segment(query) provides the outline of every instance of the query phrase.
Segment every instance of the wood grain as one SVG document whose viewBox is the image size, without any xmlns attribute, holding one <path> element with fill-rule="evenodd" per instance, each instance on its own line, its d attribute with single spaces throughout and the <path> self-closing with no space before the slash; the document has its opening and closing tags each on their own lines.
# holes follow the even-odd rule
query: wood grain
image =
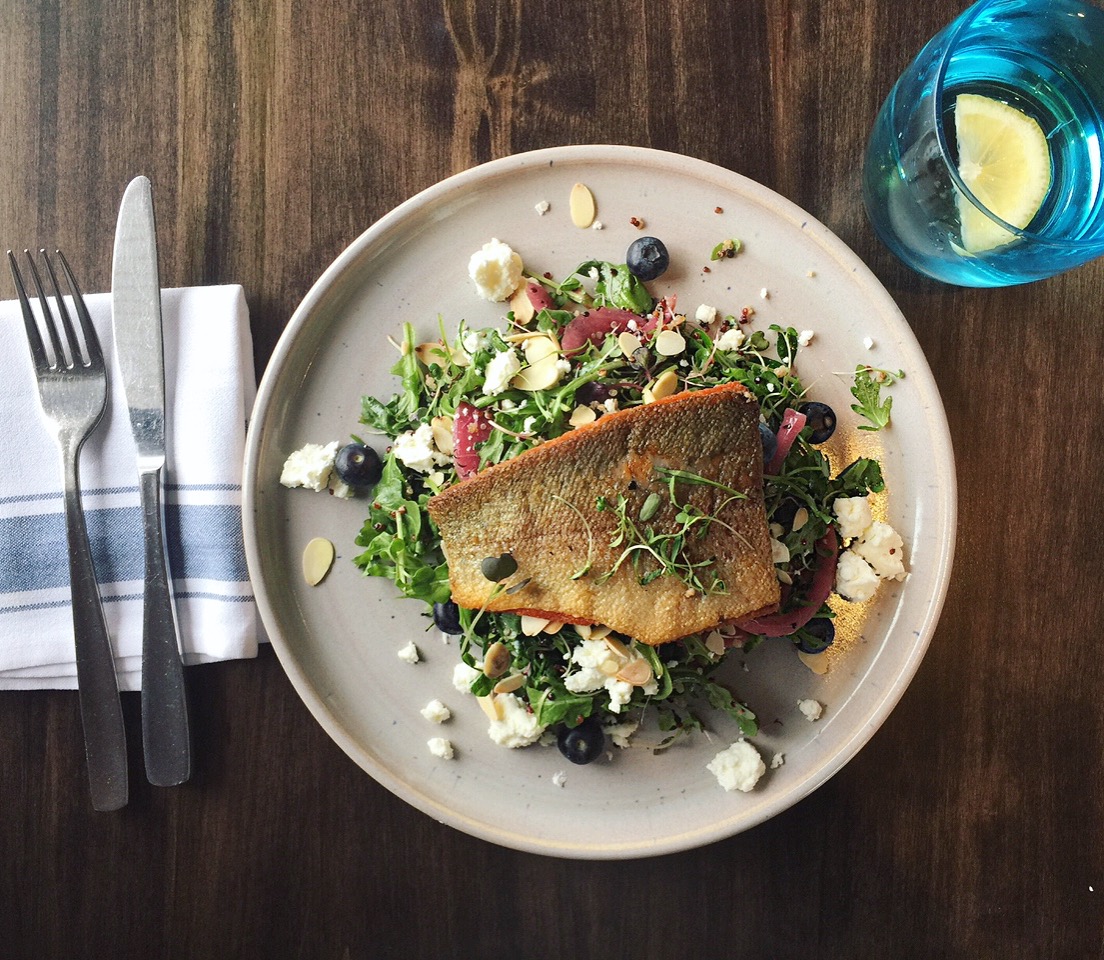
<svg viewBox="0 0 1104 960">
<path fill-rule="evenodd" d="M 1100 655 L 1104 421 L 1100 414 L 1102 263 L 1029 287 L 985 292 L 947 288 L 910 274 L 879 245 L 863 215 L 858 182 L 863 146 L 877 106 L 906 62 L 963 4 L 947 0 L 908 5 L 875 0 L 598 0 L 574 6 L 548 0 L 423 0 L 335 3 L 0 0 L 0 225 L 7 245 L 61 244 L 90 290 L 107 288 L 117 200 L 128 178 L 145 172 L 156 184 L 165 286 L 233 282 L 246 286 L 260 370 L 308 286 L 352 239 L 399 202 L 451 173 L 498 156 L 561 143 L 609 142 L 647 145 L 715 161 L 776 189 L 832 228 L 869 263 L 899 303 L 928 356 L 944 397 L 958 458 L 960 516 L 955 573 L 940 626 L 915 681 L 872 742 L 825 787 L 765 825 L 702 850 L 625 864 L 565 862 L 503 850 L 446 828 L 408 807 L 361 772 L 308 715 L 269 648 L 256 661 L 192 668 L 198 771 L 181 789 L 149 788 L 135 760 L 130 806 L 117 815 L 94 815 L 86 799 L 77 698 L 69 693 L 0 693 L 0 957 L 297 957 L 324 958 L 503 957 L 1104 958 L 1104 662 Z M 139 742 L 138 703 L 126 696 L 130 740 Z"/>
</svg>

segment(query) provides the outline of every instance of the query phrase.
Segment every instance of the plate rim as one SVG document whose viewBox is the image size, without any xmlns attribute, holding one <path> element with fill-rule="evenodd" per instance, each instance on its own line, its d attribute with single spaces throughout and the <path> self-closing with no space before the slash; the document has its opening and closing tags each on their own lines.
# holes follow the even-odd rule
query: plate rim
<svg viewBox="0 0 1104 960">
<path fill-rule="evenodd" d="M 954 452 L 946 412 L 927 359 L 900 308 L 870 269 L 848 245 L 807 211 L 775 191 L 735 171 L 701 159 L 653 148 L 610 144 L 583 144 L 551 147 L 505 156 L 455 173 L 419 191 L 376 220 L 340 252 L 311 285 L 281 333 L 261 377 L 247 433 L 242 492 L 242 512 L 246 559 L 263 627 L 294 690 L 330 738 L 366 773 L 401 799 L 436 820 L 475 837 L 525 852 L 576 859 L 630 859 L 678 852 L 712 843 L 752 828 L 785 811 L 819 788 L 854 758 L 886 720 L 911 683 L 929 647 L 946 600 L 955 550 L 958 502 Z M 924 403 L 929 428 L 945 448 L 935 452 L 948 480 L 940 490 L 945 522 L 932 576 L 936 588 L 907 659 L 861 723 L 805 779 L 748 815 L 723 817 L 698 829 L 653 840 L 603 845 L 543 841 L 472 819 L 430 796 L 375 760 L 352 738 L 325 703 L 285 639 L 262 577 L 261 551 L 253 518 L 257 515 L 257 468 L 277 380 L 314 312 L 332 288 L 370 249 L 403 223 L 410 214 L 474 185 L 538 165 L 561 163 L 624 163 L 628 160 L 716 183 L 773 211 L 814 238 L 818 246 L 840 263 L 887 319 L 893 318 L 900 346 L 920 364 L 908 372 Z"/>
</svg>

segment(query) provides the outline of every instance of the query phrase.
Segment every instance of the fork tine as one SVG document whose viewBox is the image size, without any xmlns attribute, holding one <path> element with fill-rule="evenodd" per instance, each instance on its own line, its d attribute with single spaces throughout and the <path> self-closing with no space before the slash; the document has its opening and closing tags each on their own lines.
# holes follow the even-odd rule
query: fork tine
<svg viewBox="0 0 1104 960">
<path fill-rule="evenodd" d="M 11 273 L 14 281 L 24 320 L 28 343 L 36 373 L 49 369 L 50 365 L 36 320 L 28 298 L 23 280 L 14 253 L 8 249 L 7 254 Z"/>
<path fill-rule="evenodd" d="M 57 307 L 56 316 L 60 322 L 65 338 L 69 345 L 69 351 L 73 365 L 80 364 L 84 366 L 89 366 L 82 357 L 81 344 L 77 337 L 71 318 L 62 293 L 54 267 L 45 249 L 40 249 L 39 253 L 45 266 L 54 294 Z"/>
<path fill-rule="evenodd" d="M 50 309 L 46 293 L 39 272 L 29 251 L 25 250 L 24 252 L 29 265 L 33 281 L 39 300 L 44 323 L 56 360 L 56 365 L 58 369 L 64 368 L 70 365 L 63 350 L 53 313 Z"/>
<path fill-rule="evenodd" d="M 62 268 L 72 295 L 75 310 L 84 340 L 87 365 L 93 367 L 103 367 L 103 356 L 97 333 L 92 321 L 84 299 L 74 274 L 61 250 L 57 249 L 56 253 L 61 263 Z"/>
</svg>

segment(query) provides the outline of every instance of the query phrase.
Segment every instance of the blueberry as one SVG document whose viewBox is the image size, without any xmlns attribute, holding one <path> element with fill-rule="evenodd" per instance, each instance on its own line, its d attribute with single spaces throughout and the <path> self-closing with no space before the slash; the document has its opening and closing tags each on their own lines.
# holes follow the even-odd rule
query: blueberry
<svg viewBox="0 0 1104 960">
<path fill-rule="evenodd" d="M 833 620 L 826 617 L 819 617 L 811 620 L 798 632 L 797 639 L 799 649 L 806 653 L 813 654 L 821 652 L 833 643 L 835 636 L 835 629 Z"/>
<path fill-rule="evenodd" d="M 765 424 L 760 422 L 759 427 L 760 438 L 763 448 L 763 458 L 765 464 L 770 462 L 773 458 L 777 449 L 777 435 Z"/>
<path fill-rule="evenodd" d="M 343 447 L 336 454 L 334 468 L 340 480 L 349 486 L 361 488 L 375 485 L 379 481 L 382 474 L 382 462 L 375 450 L 360 443 L 353 442 Z"/>
<path fill-rule="evenodd" d="M 562 725 L 557 736 L 557 744 L 560 751 L 570 762 L 577 764 L 587 764 L 598 758 L 604 749 L 605 735 L 600 723 L 595 717 L 588 717 L 572 729 Z"/>
<path fill-rule="evenodd" d="M 463 628 L 460 622 L 458 604 L 450 600 L 445 602 L 438 602 L 433 604 L 433 617 L 436 627 L 443 633 L 451 635 L 459 635 L 463 633 Z"/>
<path fill-rule="evenodd" d="M 666 271 L 670 261 L 668 252 L 662 241 L 653 237 L 640 237 L 629 246 L 626 257 L 626 264 L 630 272 L 642 280 L 647 281 L 656 279 Z"/>
<path fill-rule="evenodd" d="M 816 444 L 824 443 L 832 436 L 836 428 L 836 416 L 833 409 L 828 405 L 820 402 L 812 401 L 801 404 L 797 409 L 806 416 L 806 427 L 811 428 L 812 432 L 809 437 L 810 442 Z"/>
</svg>

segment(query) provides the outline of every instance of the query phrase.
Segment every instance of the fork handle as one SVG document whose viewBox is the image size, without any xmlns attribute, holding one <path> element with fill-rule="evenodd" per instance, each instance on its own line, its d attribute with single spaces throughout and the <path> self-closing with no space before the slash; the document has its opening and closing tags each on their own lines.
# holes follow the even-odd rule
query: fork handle
<svg viewBox="0 0 1104 960">
<path fill-rule="evenodd" d="M 142 722 L 145 766 L 148 780 L 154 785 L 171 786 L 185 782 L 191 775 L 192 749 L 183 666 L 176 627 L 168 574 L 168 564 L 163 531 L 162 474 L 160 466 L 141 470 L 140 481 L 145 547 L 145 582 L 143 611 Z"/>
<path fill-rule="evenodd" d="M 116 810 L 126 805 L 128 798 L 126 739 L 114 658 L 96 578 L 80 495 L 78 449 L 65 456 L 65 481 L 64 500 L 68 541 L 77 678 L 89 780 L 94 809 L 102 811 Z"/>
</svg>

